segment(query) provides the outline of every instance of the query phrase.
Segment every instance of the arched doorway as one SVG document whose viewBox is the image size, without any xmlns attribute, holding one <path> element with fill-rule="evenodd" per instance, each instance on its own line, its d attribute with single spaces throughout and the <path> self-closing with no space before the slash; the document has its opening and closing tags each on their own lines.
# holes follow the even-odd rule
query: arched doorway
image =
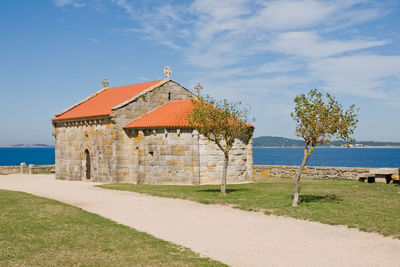
<svg viewBox="0 0 400 267">
<path fill-rule="evenodd" d="M 85 151 L 86 167 L 86 179 L 89 180 L 91 179 L 91 165 L 90 154 L 87 148 Z"/>
</svg>

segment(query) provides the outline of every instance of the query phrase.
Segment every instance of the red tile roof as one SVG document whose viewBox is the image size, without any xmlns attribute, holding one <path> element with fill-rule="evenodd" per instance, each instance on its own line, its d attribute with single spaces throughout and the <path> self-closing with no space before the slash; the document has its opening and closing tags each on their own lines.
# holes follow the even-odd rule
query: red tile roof
<svg viewBox="0 0 400 267">
<path fill-rule="evenodd" d="M 68 110 L 60 115 L 55 117 L 53 121 L 69 119 L 84 118 L 89 117 L 109 115 L 113 113 L 112 108 L 117 105 L 122 103 L 134 97 L 142 92 L 147 89 L 162 81 L 161 80 L 155 81 L 142 83 L 118 87 L 108 88 L 96 95 Z"/>
<path fill-rule="evenodd" d="M 190 127 L 188 123 L 187 118 L 188 114 L 193 110 L 193 105 L 190 99 L 183 100 L 179 100 L 170 102 L 159 108 L 147 114 L 124 126 L 124 128 L 142 128 L 165 127 Z"/>
</svg>

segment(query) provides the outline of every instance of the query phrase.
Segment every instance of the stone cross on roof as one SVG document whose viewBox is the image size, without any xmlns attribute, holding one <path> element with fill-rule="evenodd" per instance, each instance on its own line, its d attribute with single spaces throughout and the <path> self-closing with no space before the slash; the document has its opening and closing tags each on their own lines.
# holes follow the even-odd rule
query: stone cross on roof
<svg viewBox="0 0 400 267">
<path fill-rule="evenodd" d="M 103 84 L 104 88 L 108 87 L 109 85 L 110 84 L 108 79 L 106 78 L 105 77 L 101 83 Z"/>
<path fill-rule="evenodd" d="M 200 83 L 199 81 L 196 86 L 194 88 L 197 92 L 197 96 L 199 97 L 200 96 L 200 92 L 203 88 L 203 87 Z"/>
<path fill-rule="evenodd" d="M 172 69 L 168 66 L 167 65 L 164 69 L 164 73 L 166 77 L 166 80 L 169 80 L 170 78 L 171 73 L 172 75 Z"/>
</svg>

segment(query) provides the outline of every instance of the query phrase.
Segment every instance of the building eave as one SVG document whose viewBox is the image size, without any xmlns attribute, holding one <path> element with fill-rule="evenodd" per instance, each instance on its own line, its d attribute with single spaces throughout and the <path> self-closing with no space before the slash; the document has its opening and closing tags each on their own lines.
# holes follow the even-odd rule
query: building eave
<svg viewBox="0 0 400 267">
<path fill-rule="evenodd" d="M 104 114 L 106 115 L 100 115 L 85 117 L 70 118 L 66 119 L 61 119 L 57 120 L 57 118 L 55 118 L 51 120 L 53 124 L 58 123 L 72 122 L 76 122 L 92 120 L 96 120 L 111 119 L 111 116 L 108 114 Z"/>
</svg>

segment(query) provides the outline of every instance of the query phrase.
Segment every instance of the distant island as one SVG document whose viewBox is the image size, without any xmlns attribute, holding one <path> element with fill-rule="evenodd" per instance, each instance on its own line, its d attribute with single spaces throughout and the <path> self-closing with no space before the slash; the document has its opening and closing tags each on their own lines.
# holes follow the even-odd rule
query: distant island
<svg viewBox="0 0 400 267">
<path fill-rule="evenodd" d="M 54 148 L 54 145 L 40 144 L 16 144 L 14 145 L 10 145 L 0 146 L 2 148 Z"/>
<path fill-rule="evenodd" d="M 271 136 L 262 136 L 253 138 L 253 146 L 256 147 L 304 147 L 304 141 L 299 139 L 293 139 L 281 137 Z M 388 142 L 366 141 L 357 141 L 350 147 L 400 147 L 400 142 Z M 332 146 L 337 147 L 342 147 L 345 143 L 342 141 L 334 141 L 330 144 L 322 145 L 324 147 L 328 147 Z"/>
<path fill-rule="evenodd" d="M 299 139 L 294 139 L 282 137 L 272 136 L 262 136 L 253 138 L 253 146 L 256 147 L 304 147 L 304 141 Z M 400 147 L 400 142 L 389 142 L 367 141 L 356 141 L 351 147 Z M 40 144 L 16 144 L 10 145 L 0 146 L 0 148 L 54 148 L 54 145 Z M 342 147 L 346 144 L 342 141 L 334 141 L 330 144 L 322 145 L 322 147 Z"/>
</svg>

